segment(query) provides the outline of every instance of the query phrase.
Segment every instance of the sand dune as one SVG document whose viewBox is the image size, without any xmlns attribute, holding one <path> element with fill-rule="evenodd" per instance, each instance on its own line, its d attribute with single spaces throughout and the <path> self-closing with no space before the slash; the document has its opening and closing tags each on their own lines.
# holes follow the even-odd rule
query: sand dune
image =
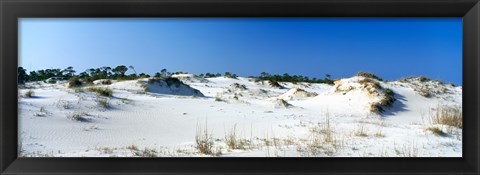
<svg viewBox="0 0 480 175">
<path fill-rule="evenodd" d="M 104 97 L 89 91 L 84 87 L 75 89 L 69 88 L 65 82 L 50 84 L 39 82 L 28 83 L 19 90 L 19 120 L 21 156 L 89 157 L 134 156 L 146 157 L 159 156 L 226 156 L 257 156 L 261 157 L 288 156 L 375 157 L 379 156 L 394 157 L 462 157 L 462 128 L 431 122 L 435 112 L 445 108 L 462 109 L 462 88 L 435 81 L 413 78 L 387 82 L 358 76 L 337 80 L 334 85 L 309 83 L 294 84 L 285 82 L 278 82 L 281 87 L 243 77 L 233 78 L 218 77 L 214 78 L 200 78 L 190 74 L 178 75 L 171 79 L 144 79 L 124 81 L 112 81 L 110 85 L 97 80 L 92 87 L 113 89 L 113 97 Z M 197 147 L 195 137 L 206 129 L 210 138 L 212 153 L 208 154 L 202 153 Z M 30 90 L 34 91 L 34 96 L 25 98 L 24 93 Z M 432 128 L 437 128 L 442 132 L 436 133 Z"/>
</svg>

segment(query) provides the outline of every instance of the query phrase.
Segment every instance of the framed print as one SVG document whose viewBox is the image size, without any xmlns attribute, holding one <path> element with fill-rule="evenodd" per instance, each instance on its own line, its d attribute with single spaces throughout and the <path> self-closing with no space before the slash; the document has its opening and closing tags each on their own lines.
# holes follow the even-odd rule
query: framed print
<svg viewBox="0 0 480 175">
<path fill-rule="evenodd" d="M 139 174 L 216 173 L 275 174 L 281 173 L 320 174 L 324 173 L 357 174 L 367 173 L 388 174 L 397 173 L 478 174 L 478 80 L 479 8 L 478 1 L 336 1 L 225 1 L 169 1 L 153 0 L 139 2 L 129 1 L 2 1 L 1 94 L 1 168 L 3 174 L 83 174 L 114 173 Z"/>
</svg>

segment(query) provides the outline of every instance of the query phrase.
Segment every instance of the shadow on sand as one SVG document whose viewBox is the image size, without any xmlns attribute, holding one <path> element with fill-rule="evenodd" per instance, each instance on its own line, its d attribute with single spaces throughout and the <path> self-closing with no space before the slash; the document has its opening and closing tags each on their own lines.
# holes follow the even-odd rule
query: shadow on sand
<svg viewBox="0 0 480 175">
<path fill-rule="evenodd" d="M 392 116 L 397 114 L 398 112 L 407 111 L 405 103 L 407 101 L 405 98 L 405 96 L 399 94 L 395 94 L 394 97 L 396 99 L 394 102 L 391 107 L 385 109 L 385 111 L 380 115 L 383 117 Z"/>
</svg>

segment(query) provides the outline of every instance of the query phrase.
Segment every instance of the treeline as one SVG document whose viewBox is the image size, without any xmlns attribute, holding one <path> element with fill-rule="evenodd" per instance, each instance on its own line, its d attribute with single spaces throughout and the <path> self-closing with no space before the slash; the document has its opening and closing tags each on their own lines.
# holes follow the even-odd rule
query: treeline
<svg viewBox="0 0 480 175">
<path fill-rule="evenodd" d="M 149 74 L 143 73 L 138 74 L 133 66 L 120 65 L 114 68 L 106 66 L 98 68 L 90 68 L 75 75 L 76 71 L 70 66 L 64 69 L 44 69 L 35 71 L 31 71 L 27 74 L 27 70 L 22 67 L 18 67 L 18 82 L 21 84 L 32 81 L 44 81 L 50 78 L 54 77 L 66 79 L 77 78 L 84 79 L 90 81 L 101 79 L 127 80 L 132 80 L 140 78 L 147 78 L 151 77 Z M 175 73 L 168 72 L 165 68 L 154 74 L 154 77 L 165 77 L 173 75 Z M 132 70 L 134 73 L 126 75 L 127 70 Z M 176 72 L 177 74 L 183 72 Z"/>
<path fill-rule="evenodd" d="M 274 74 L 270 74 L 266 72 L 262 72 L 258 78 L 261 80 L 267 80 L 271 82 L 290 82 L 295 84 L 296 83 L 301 82 L 316 83 L 320 83 L 333 84 L 333 80 L 330 79 L 331 75 L 326 73 L 325 78 L 321 79 L 317 78 L 314 77 L 310 79 L 308 76 L 296 75 L 289 75 L 288 73 L 284 73 L 283 75 Z"/>
<path fill-rule="evenodd" d="M 133 66 L 120 65 L 113 68 L 105 66 L 97 68 L 90 68 L 77 74 L 72 65 L 64 69 L 45 69 L 27 72 L 27 70 L 22 67 L 18 67 L 18 81 L 21 85 L 26 82 L 37 81 L 44 81 L 50 78 L 55 77 L 65 79 L 81 79 L 85 82 L 92 82 L 99 79 L 126 80 L 132 80 L 140 78 L 144 78 L 155 77 L 160 78 L 165 77 L 169 77 L 176 74 L 187 74 L 187 72 L 169 72 L 164 68 L 157 72 L 153 76 L 143 73 L 138 74 Z M 290 82 L 295 83 L 299 82 L 320 83 L 325 83 L 332 84 L 334 80 L 330 80 L 330 75 L 326 74 L 324 79 L 310 78 L 306 76 L 298 75 L 290 75 L 286 73 L 282 75 L 271 74 L 263 72 L 258 76 L 250 76 L 250 78 L 257 78 L 260 80 L 267 80 L 273 82 Z M 194 76 L 205 78 L 211 78 L 223 76 L 229 78 L 238 78 L 236 74 L 229 72 L 225 72 L 223 75 L 219 73 L 208 73 L 196 75 Z M 133 70 L 133 73 L 128 75 L 125 73 L 129 70 Z"/>
</svg>

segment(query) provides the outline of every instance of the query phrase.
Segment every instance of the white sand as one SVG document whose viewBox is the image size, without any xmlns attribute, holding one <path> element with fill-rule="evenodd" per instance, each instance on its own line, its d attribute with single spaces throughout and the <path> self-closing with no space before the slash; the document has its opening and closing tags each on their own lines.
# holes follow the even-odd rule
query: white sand
<svg viewBox="0 0 480 175">
<path fill-rule="evenodd" d="M 428 120 L 430 113 L 439 105 L 459 106 L 461 110 L 462 88 L 448 85 L 437 85 L 432 82 L 420 82 L 416 80 L 409 82 L 379 82 L 383 87 L 392 89 L 396 93 L 394 105 L 380 115 L 369 112 L 368 104 L 377 101 L 381 96 L 368 94 L 358 83 L 363 77 L 355 77 L 341 80 L 342 86 L 351 86 L 355 88 L 344 93 L 338 93 L 333 85 L 302 83 L 280 83 L 284 89 L 270 87 L 268 82 L 255 82 L 248 78 L 241 77 L 234 79 L 221 77 L 204 79 L 188 75 L 177 75 L 186 84 L 178 87 L 155 84 L 148 84 L 148 79 L 115 82 L 108 86 L 97 82 L 94 86 L 111 88 L 114 92 L 112 98 L 100 97 L 91 92 L 76 92 L 64 83 L 48 84 L 41 82 L 27 83 L 26 87 L 31 87 L 35 94 L 32 98 L 22 97 L 28 89 L 20 88 L 19 101 L 20 156 L 89 157 L 110 156 L 213 156 L 200 153 L 195 147 L 195 138 L 198 128 L 207 128 L 214 141 L 213 150 L 222 154 L 215 156 L 261 156 L 289 156 L 378 157 L 416 156 L 421 157 L 462 157 L 462 129 L 435 124 L 431 124 Z M 235 125 L 237 139 L 246 141 L 243 148 L 231 149 L 226 146 L 225 136 L 231 132 Z M 440 89 L 447 91 L 427 98 L 420 95 L 414 88 L 427 84 L 435 90 Z M 325 132 L 320 129 L 326 126 L 327 119 L 330 123 L 330 132 L 334 141 L 327 141 Z M 425 129 L 435 126 L 442 129 L 447 135 L 437 135 Z M 279 98 L 292 105 L 286 109 L 276 107 L 275 103 Z M 290 88 L 298 88 L 319 95 L 306 97 Z M 103 99 L 108 99 L 110 106 L 107 110 L 96 103 Z M 79 121 L 68 119 L 74 114 L 78 114 L 87 120 Z M 232 87 L 233 83 L 244 85 L 245 89 Z M 202 95 L 193 96 L 196 88 Z M 363 128 L 365 136 L 357 134 Z M 144 92 L 144 86 L 148 86 L 148 92 Z"/>
</svg>

